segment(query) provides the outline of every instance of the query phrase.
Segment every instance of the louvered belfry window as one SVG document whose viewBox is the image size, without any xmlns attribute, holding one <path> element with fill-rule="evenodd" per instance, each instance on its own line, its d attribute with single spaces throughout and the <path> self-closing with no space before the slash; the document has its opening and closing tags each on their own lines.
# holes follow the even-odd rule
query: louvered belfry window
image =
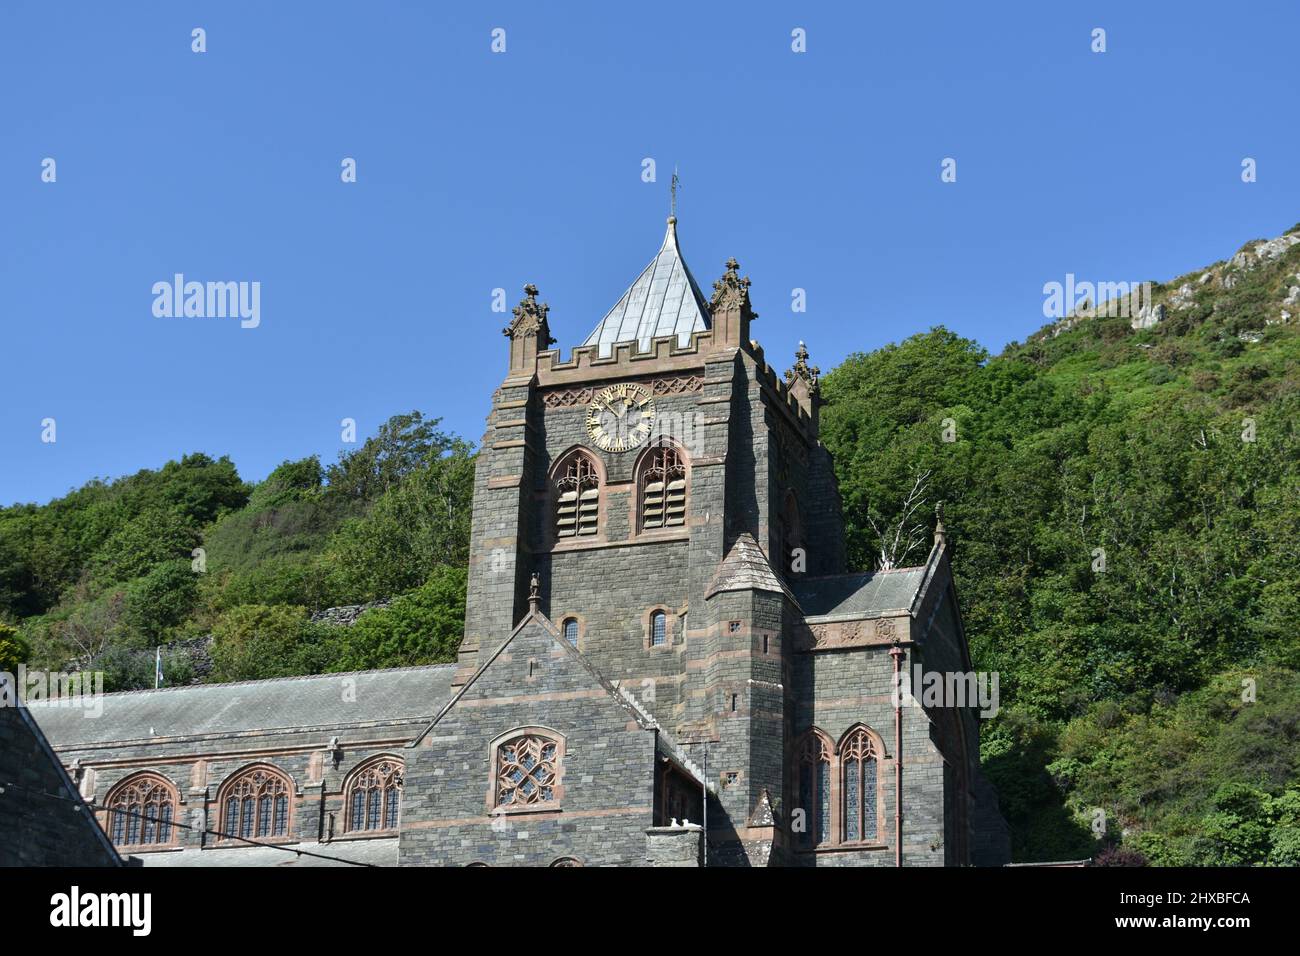
<svg viewBox="0 0 1300 956">
<path fill-rule="evenodd" d="M 598 528 L 599 508 L 599 479 L 592 463 L 586 456 L 580 454 L 573 457 L 557 481 L 558 498 L 556 516 L 556 534 L 561 538 L 596 534 Z"/>
<path fill-rule="evenodd" d="M 676 450 L 670 447 L 664 447 L 654 451 L 642 477 L 642 528 L 659 528 L 685 525 L 687 479 L 685 466 Z"/>
</svg>

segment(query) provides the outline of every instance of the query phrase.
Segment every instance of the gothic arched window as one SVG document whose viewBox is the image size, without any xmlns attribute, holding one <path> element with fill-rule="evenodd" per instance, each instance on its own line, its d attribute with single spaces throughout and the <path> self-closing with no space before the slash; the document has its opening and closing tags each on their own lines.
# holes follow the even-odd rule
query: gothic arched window
<svg viewBox="0 0 1300 956">
<path fill-rule="evenodd" d="M 814 728 L 805 735 L 797 758 L 799 807 L 804 810 L 805 831 L 797 836 L 807 847 L 829 842 L 831 838 L 831 774 L 832 748 L 828 739 Z"/>
<path fill-rule="evenodd" d="M 640 498 L 641 528 L 648 529 L 683 526 L 686 520 L 687 470 L 684 457 L 674 446 L 662 445 L 649 450 L 641 465 L 638 483 Z"/>
<path fill-rule="evenodd" d="M 494 807 L 513 810 L 524 808 L 531 809 L 557 805 L 559 797 L 558 784 L 562 751 L 560 740 L 542 731 L 529 729 L 505 739 L 494 748 Z"/>
<path fill-rule="evenodd" d="M 402 761 L 387 755 L 367 760 L 354 771 L 345 787 L 346 833 L 397 829 L 403 788 L 404 766 Z"/>
<path fill-rule="evenodd" d="M 134 775 L 118 784 L 107 796 L 105 802 L 109 812 L 111 837 L 114 844 L 121 846 L 159 846 L 171 844 L 175 830 L 173 824 L 178 801 L 176 789 L 170 782 L 156 774 L 145 773 Z"/>
<path fill-rule="evenodd" d="M 285 776 L 272 768 L 261 766 L 247 769 L 228 781 L 222 789 L 220 800 L 222 808 L 222 833 L 228 837 L 251 839 L 286 836 L 289 832 L 288 826 L 290 813 L 289 800 L 293 788 Z"/>
<path fill-rule="evenodd" d="M 859 727 L 852 730 L 841 743 L 840 754 L 841 789 L 843 806 L 842 841 L 847 843 L 874 842 L 878 839 L 877 813 L 878 809 L 878 755 L 874 738 L 865 728 Z"/>
<path fill-rule="evenodd" d="M 579 627 L 577 619 L 571 617 L 564 620 L 563 627 L 563 632 L 565 640 L 572 646 L 577 647 L 579 634 Z"/>
<path fill-rule="evenodd" d="M 597 534 L 599 522 L 600 477 L 595 464 L 585 453 L 575 452 L 557 469 L 554 480 L 556 501 L 555 530 L 557 537 L 562 538 Z"/>
</svg>

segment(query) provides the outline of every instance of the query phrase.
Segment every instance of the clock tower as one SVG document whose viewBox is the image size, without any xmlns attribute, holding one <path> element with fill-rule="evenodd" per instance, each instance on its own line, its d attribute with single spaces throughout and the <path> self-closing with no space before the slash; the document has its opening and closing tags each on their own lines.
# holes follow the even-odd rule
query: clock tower
<svg viewBox="0 0 1300 956">
<path fill-rule="evenodd" d="M 925 568 L 857 575 L 846 573 L 841 503 L 830 454 L 819 441 L 820 375 L 802 342 L 782 375 L 751 336 L 750 282 L 732 257 L 706 297 L 682 257 L 673 216 L 657 253 L 581 343 L 567 355 L 553 346 L 547 306 L 530 283 L 504 332 L 510 345 L 507 374 L 495 393 L 477 462 L 466 621 L 453 688 L 463 688 L 451 707 L 502 660 L 519 673 L 531 723 L 546 727 L 546 697 L 525 687 L 536 669 L 511 649 L 514 634 L 555 634 L 608 693 L 616 695 L 674 756 L 655 766 L 649 802 L 656 825 L 707 816 L 703 846 L 712 865 L 891 865 L 911 853 L 919 863 L 969 862 L 967 799 L 979 737 L 966 716 L 945 724 L 948 743 L 926 742 L 920 766 L 953 763 L 951 784 L 940 783 L 939 804 L 905 851 L 901 807 L 906 789 L 896 752 L 905 735 L 889 707 L 891 671 L 915 660 L 916 615 L 947 632 L 934 643 L 936 658 L 959 664 L 966 659 L 941 539 Z M 559 713 L 577 698 L 555 697 L 555 740 L 563 736 Z M 509 708 L 508 699 L 481 689 L 484 706 Z M 919 789 L 941 778 L 928 770 L 911 785 Z M 915 746 L 932 726 L 912 721 Z"/>
</svg>

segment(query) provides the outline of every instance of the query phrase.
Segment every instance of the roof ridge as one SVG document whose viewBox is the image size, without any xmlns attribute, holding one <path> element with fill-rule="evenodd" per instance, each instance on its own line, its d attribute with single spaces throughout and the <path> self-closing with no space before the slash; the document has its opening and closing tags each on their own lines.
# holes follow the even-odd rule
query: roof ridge
<svg viewBox="0 0 1300 956">
<path fill-rule="evenodd" d="M 247 686 L 321 678 L 336 678 L 368 674 L 379 674 L 406 671 L 431 670 L 441 668 L 456 668 L 455 662 L 390 668 L 365 669 L 317 674 L 300 675 L 227 682 L 203 682 L 155 688 L 148 688 L 109 692 L 99 695 L 103 697 L 122 697 L 134 694 L 151 694 L 172 691 L 182 691 L 202 688 L 233 687 Z M 39 700 L 30 702 L 38 706 L 48 701 Z"/>
</svg>

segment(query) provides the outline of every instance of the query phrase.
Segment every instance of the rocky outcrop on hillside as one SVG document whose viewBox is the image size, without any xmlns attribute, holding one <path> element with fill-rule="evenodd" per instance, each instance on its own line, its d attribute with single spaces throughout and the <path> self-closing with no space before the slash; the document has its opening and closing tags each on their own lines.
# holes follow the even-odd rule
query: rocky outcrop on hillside
<svg viewBox="0 0 1300 956">
<path fill-rule="evenodd" d="M 351 626 L 362 614 L 371 609 L 388 607 L 392 599 L 385 599 L 364 604 L 343 606 L 325 609 L 311 614 L 310 622 L 338 626 Z"/>
<path fill-rule="evenodd" d="M 1289 324 L 1300 310 L 1300 272 L 1291 273 L 1296 257 L 1290 253 L 1300 244 L 1300 224 L 1278 238 L 1248 241 L 1229 259 L 1162 285 L 1154 284 L 1155 291 L 1148 301 L 1139 302 L 1135 295 L 1113 302 L 1087 303 L 1064 318 L 1044 327 L 1029 337 L 1030 341 L 1054 339 L 1086 323 L 1116 315 L 1129 317 L 1129 326 L 1136 332 L 1152 329 L 1171 317 L 1189 313 L 1197 323 L 1207 314 L 1235 316 L 1239 324 L 1244 318 L 1254 327 L 1233 329 L 1233 335 L 1240 341 L 1250 344 L 1261 342 L 1265 327 Z M 1268 295 L 1273 304 L 1259 307 L 1258 294 L 1261 281 L 1269 290 Z M 1276 277 L 1277 267 L 1284 258 L 1287 264 L 1286 275 Z M 1240 295 L 1243 282 L 1254 286 L 1244 300 Z"/>
</svg>

